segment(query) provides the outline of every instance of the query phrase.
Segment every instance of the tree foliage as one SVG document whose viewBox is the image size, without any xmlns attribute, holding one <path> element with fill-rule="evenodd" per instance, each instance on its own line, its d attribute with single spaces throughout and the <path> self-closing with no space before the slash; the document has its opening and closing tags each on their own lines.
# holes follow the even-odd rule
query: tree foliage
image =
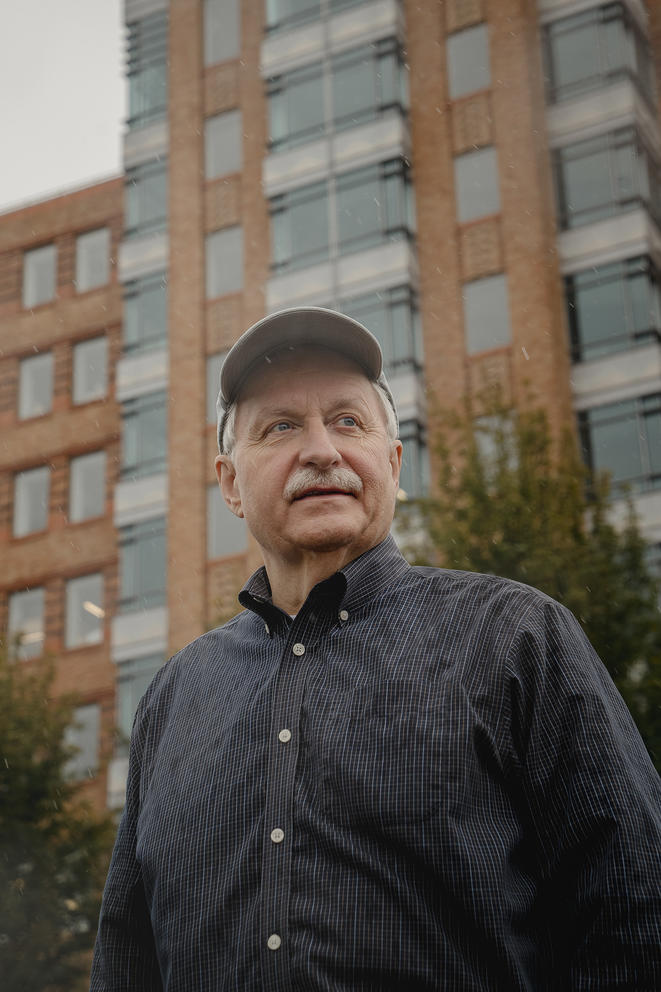
<svg viewBox="0 0 661 992">
<path fill-rule="evenodd" d="M 568 432 L 555 444 L 543 410 L 510 410 L 495 395 L 486 400 L 485 415 L 476 419 L 469 408 L 459 415 L 445 414 L 438 442 L 441 469 L 436 495 L 404 508 L 402 525 L 415 561 L 501 575 L 535 586 L 568 607 L 576 615 L 627 702 L 658 768 L 661 763 L 661 619 L 658 584 L 647 567 L 645 548 L 630 500 L 623 528 L 612 525 L 612 491 L 607 477 L 588 478 L 572 435 Z"/>
<path fill-rule="evenodd" d="M 74 721 L 74 700 L 52 698 L 53 671 L 51 665 L 14 663 L 0 653 L 0 971 L 3 992 L 40 992 L 81 988 L 89 967 L 89 954 L 96 928 L 100 894 L 114 831 L 109 817 L 95 812 L 79 796 L 79 787 L 67 779 L 66 766 L 73 750 L 65 744 L 65 729 Z"/>
</svg>

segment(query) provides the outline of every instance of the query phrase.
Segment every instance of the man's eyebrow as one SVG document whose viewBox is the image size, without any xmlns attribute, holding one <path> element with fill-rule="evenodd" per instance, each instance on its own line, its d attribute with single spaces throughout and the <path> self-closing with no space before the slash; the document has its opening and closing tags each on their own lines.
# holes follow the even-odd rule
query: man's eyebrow
<svg viewBox="0 0 661 992">
<path fill-rule="evenodd" d="M 251 420 L 252 425 L 266 420 L 272 420 L 294 418 L 301 415 L 299 410 L 292 406 L 279 405 L 277 407 L 265 406 L 258 408 Z M 326 412 L 331 414 L 343 409 L 352 409 L 358 407 L 365 408 L 367 405 L 365 399 L 358 394 L 348 394 L 334 401 L 327 408 Z"/>
</svg>

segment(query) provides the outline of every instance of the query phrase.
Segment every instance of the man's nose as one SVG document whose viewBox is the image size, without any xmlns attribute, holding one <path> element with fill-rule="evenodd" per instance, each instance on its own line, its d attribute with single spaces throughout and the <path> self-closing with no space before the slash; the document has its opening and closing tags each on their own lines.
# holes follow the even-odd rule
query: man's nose
<svg viewBox="0 0 661 992">
<path fill-rule="evenodd" d="M 332 438 L 326 425 L 321 420 L 307 423 L 301 434 L 301 445 L 299 453 L 299 462 L 304 465 L 315 465 L 323 469 L 341 463 L 341 456 L 334 444 Z"/>
</svg>

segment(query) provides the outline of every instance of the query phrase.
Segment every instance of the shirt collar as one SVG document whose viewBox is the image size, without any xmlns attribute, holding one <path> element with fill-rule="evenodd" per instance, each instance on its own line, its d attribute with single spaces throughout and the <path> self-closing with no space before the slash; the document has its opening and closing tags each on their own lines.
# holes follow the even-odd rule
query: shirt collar
<svg viewBox="0 0 661 992">
<path fill-rule="evenodd" d="M 308 596 L 307 603 L 314 599 L 321 608 L 337 611 L 341 605 L 349 611 L 357 609 L 402 575 L 410 567 L 401 554 L 390 534 L 386 539 L 313 588 Z M 271 602 L 271 590 L 266 570 L 262 565 L 249 579 L 239 594 L 239 601 L 242 606 L 258 614 L 266 623 L 269 631 L 275 631 L 279 627 L 289 623 L 289 616 Z"/>
</svg>

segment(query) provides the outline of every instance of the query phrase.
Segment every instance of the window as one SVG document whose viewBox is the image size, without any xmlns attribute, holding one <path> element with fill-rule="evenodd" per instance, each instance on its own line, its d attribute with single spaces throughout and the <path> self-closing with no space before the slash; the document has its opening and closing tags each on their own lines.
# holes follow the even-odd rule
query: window
<svg viewBox="0 0 661 992">
<path fill-rule="evenodd" d="M 203 28 L 204 64 L 208 66 L 229 59 L 238 57 L 240 53 L 240 0 L 204 0 L 203 9 Z"/>
<path fill-rule="evenodd" d="M 53 389 L 53 355 L 51 351 L 21 359 L 19 367 L 19 379 L 18 412 L 19 419 L 25 419 L 41 415 L 50 411 L 52 407 Z"/>
<path fill-rule="evenodd" d="M 43 651 L 44 637 L 44 591 L 43 586 L 14 593 L 9 596 L 8 639 L 12 656 L 20 660 L 26 660 L 40 655 Z"/>
<path fill-rule="evenodd" d="M 661 298 L 658 272 L 649 258 L 639 257 L 575 273 L 565 279 L 565 290 L 571 341 L 572 361 L 580 361 L 598 358 L 642 343 L 661 339 Z"/>
<path fill-rule="evenodd" d="M 395 240 L 406 236 L 414 227 L 411 190 L 407 165 L 401 159 L 388 162 L 358 170 L 339 176 L 336 182 L 337 222 L 339 249 L 340 253 L 347 253 L 368 248 L 388 240 Z"/>
<path fill-rule="evenodd" d="M 94 775 L 98 767 L 98 748 L 100 725 L 100 708 L 98 704 L 92 704 L 78 707 L 74 710 L 74 722 L 66 729 L 64 738 L 66 746 L 74 750 L 65 767 L 66 777 L 72 780 L 78 780 Z"/>
<path fill-rule="evenodd" d="M 168 324 L 167 313 L 168 299 L 166 278 L 163 273 L 130 282 L 125 285 L 124 308 L 124 353 L 138 353 L 165 346 Z"/>
<path fill-rule="evenodd" d="M 56 283 L 56 249 L 54 243 L 24 252 L 23 277 L 23 307 L 32 307 L 51 300 L 55 297 Z"/>
<path fill-rule="evenodd" d="M 500 274 L 464 284 L 463 293 L 466 345 L 469 354 L 475 354 L 485 350 L 506 346 L 511 342 L 511 329 L 506 279 L 504 275 Z"/>
<path fill-rule="evenodd" d="M 661 392 L 593 408 L 579 413 L 579 427 L 584 459 L 593 472 L 609 471 L 616 489 L 627 485 L 636 491 L 655 489 L 661 487 Z"/>
<path fill-rule="evenodd" d="M 120 595 L 119 610 L 123 613 L 156 607 L 165 602 L 167 561 L 165 521 L 163 517 L 122 528 L 120 532 Z"/>
<path fill-rule="evenodd" d="M 241 227 L 235 226 L 215 231 L 206 236 L 206 295 L 208 299 L 218 297 L 227 293 L 239 291 L 243 286 L 243 231 Z"/>
<path fill-rule="evenodd" d="M 602 87 L 621 78 L 633 78 L 650 103 L 654 103 L 653 71 L 648 47 L 640 31 L 622 3 L 611 3 L 590 10 L 554 21 L 545 28 L 543 46 L 548 96 L 551 102 L 561 101 Z"/>
<path fill-rule="evenodd" d="M 271 199 L 271 227 L 273 264 L 275 269 L 299 267 L 314 264 L 327 258 L 329 250 L 328 209 L 327 183 L 323 182 L 303 187 Z"/>
<path fill-rule="evenodd" d="M 362 323 L 372 332 L 379 342 L 383 353 L 384 368 L 388 375 L 409 369 L 417 369 L 421 362 L 422 349 L 421 342 L 421 332 L 417 307 L 413 294 L 407 285 L 343 301 L 337 309 Z"/>
<path fill-rule="evenodd" d="M 110 232 L 108 228 L 101 228 L 79 236 L 76 240 L 76 287 L 78 292 L 83 292 L 108 283 L 110 272 Z"/>
<path fill-rule="evenodd" d="M 121 736 L 120 746 L 125 750 L 129 741 L 133 722 L 139 701 L 163 662 L 163 658 L 159 655 L 149 655 L 144 657 L 121 662 L 118 666 L 117 697 L 117 726 Z"/>
<path fill-rule="evenodd" d="M 69 521 L 75 523 L 103 515 L 105 510 L 105 478 L 106 456 L 105 451 L 97 451 L 91 453 L 72 458 L 70 464 L 69 495 Z"/>
<path fill-rule="evenodd" d="M 410 498 L 420 497 L 427 489 L 427 455 L 422 426 L 416 421 L 408 421 L 401 424 L 399 434 L 403 448 L 399 487 Z"/>
<path fill-rule="evenodd" d="M 66 584 L 66 621 L 65 644 L 66 648 L 72 648 L 99 643 L 103 640 L 105 611 L 104 601 L 103 577 L 99 572 L 69 580 Z"/>
<path fill-rule="evenodd" d="M 128 25 L 128 44 L 129 128 L 137 127 L 165 117 L 167 109 L 167 80 L 168 24 L 166 12 L 158 12 Z"/>
<path fill-rule="evenodd" d="M 492 147 L 487 147 L 458 156 L 454 160 L 455 189 L 458 221 L 464 223 L 480 217 L 500 212 L 499 177 L 496 150 Z"/>
<path fill-rule="evenodd" d="M 205 124 L 205 178 L 211 179 L 222 175 L 239 171 L 242 163 L 242 119 L 240 110 L 232 110 L 206 119 Z"/>
<path fill-rule="evenodd" d="M 633 128 L 623 129 L 570 145 L 555 151 L 555 173 L 560 225 L 564 228 L 573 228 L 594 222 L 644 204 L 655 218 L 659 216 L 658 168 L 652 161 Z"/>
<path fill-rule="evenodd" d="M 268 98 L 270 142 L 272 148 L 290 147 L 320 136 L 324 131 L 324 106 L 323 77 L 321 68 L 317 64 L 268 80 Z"/>
<path fill-rule="evenodd" d="M 46 465 L 18 473 L 14 476 L 14 502 L 13 533 L 14 537 L 21 537 L 34 532 L 45 530 L 48 522 L 50 472 Z"/>
<path fill-rule="evenodd" d="M 107 389 L 107 339 L 103 337 L 98 337 L 76 344 L 73 349 L 73 404 L 79 404 L 89 402 L 104 397 Z"/>
<path fill-rule="evenodd" d="M 266 0 L 266 18 L 268 28 L 272 30 L 287 25 L 292 26 L 297 22 L 301 22 L 318 16 L 320 12 L 320 0 Z"/>
<path fill-rule="evenodd" d="M 216 424 L 217 420 L 216 401 L 220 386 L 220 374 L 227 352 L 226 350 L 206 357 L 206 419 L 208 424 Z"/>
<path fill-rule="evenodd" d="M 450 98 L 454 99 L 489 87 L 491 82 L 488 29 L 486 24 L 481 24 L 450 35 L 447 39 L 447 66 Z"/>
<path fill-rule="evenodd" d="M 152 162 L 128 170 L 126 185 L 126 235 L 144 234 L 162 230 L 167 226 L 167 168 L 165 162 Z"/>
<path fill-rule="evenodd" d="M 347 254 L 404 237 L 414 228 L 414 212 L 407 164 L 402 160 L 394 160 L 339 175 L 335 182 L 334 204 L 339 253 Z M 274 269 L 303 267 L 323 260 L 329 256 L 329 197 L 326 183 L 315 183 L 271 199 L 271 211 Z"/>
<path fill-rule="evenodd" d="M 245 520 L 237 517 L 231 512 L 225 503 L 218 485 L 214 484 L 207 487 L 207 558 L 213 558 L 245 552 L 247 548 L 247 533 Z"/>
<path fill-rule="evenodd" d="M 165 471 L 167 464 L 167 415 L 166 394 L 163 390 L 139 396 L 122 404 L 122 454 L 121 475 L 122 479 L 135 479 Z"/>
<path fill-rule="evenodd" d="M 321 66 L 306 67 L 271 79 L 268 86 L 271 147 L 293 146 L 323 133 L 325 122 L 339 130 L 372 120 L 393 107 L 403 108 L 408 104 L 406 72 L 401 51 L 396 39 L 387 39 L 372 45 L 355 49 L 333 58 L 330 68 L 331 104 L 327 122 L 324 107 L 324 80 Z"/>
</svg>

